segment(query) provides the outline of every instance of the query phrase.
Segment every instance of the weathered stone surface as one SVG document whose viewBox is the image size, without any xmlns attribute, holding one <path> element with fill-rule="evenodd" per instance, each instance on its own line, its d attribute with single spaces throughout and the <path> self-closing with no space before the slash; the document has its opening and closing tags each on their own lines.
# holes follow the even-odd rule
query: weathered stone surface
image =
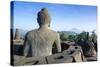
<svg viewBox="0 0 100 67">
<path fill-rule="evenodd" d="M 63 52 L 70 51 L 78 51 L 82 53 L 83 53 L 82 48 L 79 46 L 69 46 L 69 48 L 68 49 L 63 51 Z"/>
<path fill-rule="evenodd" d="M 13 57 L 14 61 L 12 61 L 14 66 L 20 66 L 24 65 L 24 61 L 25 57 L 23 56 L 14 55 L 14 57 L 13 55 L 14 59 Z"/>
<path fill-rule="evenodd" d="M 88 56 L 96 56 L 96 52 L 94 44 L 92 41 L 86 41 L 86 45 L 88 45 L 87 50 L 88 48 L 88 50 L 85 55 Z"/>
<path fill-rule="evenodd" d="M 82 49 L 78 46 L 70 46 L 68 49 L 63 51 L 63 53 L 69 56 L 73 57 L 73 61 L 74 60 L 73 62 L 81 62 L 84 61 L 84 57 L 82 51 Z"/>
<path fill-rule="evenodd" d="M 76 46 L 78 45 L 74 42 L 66 41 L 62 41 L 61 43 L 62 51 L 69 49 L 70 46 Z"/>
<path fill-rule="evenodd" d="M 25 59 L 25 64 L 23 65 L 36 65 L 43 64 L 47 64 L 45 57 L 33 57 Z"/>
<path fill-rule="evenodd" d="M 68 44 L 65 43 L 67 42 L 61 42 L 61 45 L 62 51 L 66 50 L 71 46 Z"/>
<path fill-rule="evenodd" d="M 93 56 L 95 57 L 87 57 L 86 60 L 89 61 L 97 61 L 97 56 Z"/>
<path fill-rule="evenodd" d="M 29 65 L 36 65 L 43 64 L 47 64 L 45 57 L 27 57 L 29 58 L 22 56 L 14 56 L 14 61 L 15 59 L 14 64 L 16 66 Z"/>
<path fill-rule="evenodd" d="M 74 42 L 67 41 L 63 41 L 60 43 L 64 43 L 71 46 L 75 46 L 77 44 Z"/>
<path fill-rule="evenodd" d="M 75 54 L 75 52 L 73 56 L 75 62 L 82 62 L 83 60 L 82 61 L 82 56 L 81 52 L 79 52 Z"/>
<path fill-rule="evenodd" d="M 92 41 L 86 40 L 88 41 L 81 41 L 78 43 L 82 48 L 84 55 L 84 56 L 88 57 L 89 56 L 95 56 L 96 54 L 96 52 L 94 44 Z"/>
<path fill-rule="evenodd" d="M 48 62 L 46 63 L 50 64 L 61 63 L 71 63 L 73 60 L 73 58 L 69 56 L 62 53 L 57 53 L 59 54 L 55 54 L 53 55 L 47 56 L 47 60 Z"/>
<path fill-rule="evenodd" d="M 37 56 L 45 56 L 52 55 L 52 47 L 54 43 L 55 43 L 55 44 L 57 47 L 57 51 L 60 52 L 61 52 L 61 48 L 59 34 L 56 32 L 49 29 L 50 25 L 50 23 L 51 19 L 49 14 L 46 8 L 42 8 L 44 9 L 40 9 L 42 10 L 38 12 L 38 15 L 37 20 L 40 27 L 39 28 L 28 32 L 25 37 L 24 46 L 24 56 L 36 57 Z"/>
<path fill-rule="evenodd" d="M 64 54 L 69 56 L 72 57 L 73 57 L 73 62 L 82 62 L 83 60 L 82 61 L 82 56 L 81 52 L 77 51 L 73 51 L 75 50 L 71 51 L 73 50 L 69 51 L 65 51 L 63 52 Z"/>
<path fill-rule="evenodd" d="M 24 65 L 33 65 L 46 64 L 50 64 L 61 63 L 65 63 L 78 62 L 83 62 L 84 60 L 84 55 L 82 54 L 82 50 L 80 46 L 71 46 L 66 50 L 65 50 L 61 53 L 57 53 L 52 55 L 41 57 L 43 56 L 39 57 L 38 56 L 36 57 L 27 57 L 19 56 L 15 55 L 14 58 L 14 65 L 16 66 L 19 65 L 17 66 Z M 85 62 L 86 61 L 88 61 L 92 59 L 86 58 Z M 95 59 L 92 58 L 93 61 Z"/>
</svg>

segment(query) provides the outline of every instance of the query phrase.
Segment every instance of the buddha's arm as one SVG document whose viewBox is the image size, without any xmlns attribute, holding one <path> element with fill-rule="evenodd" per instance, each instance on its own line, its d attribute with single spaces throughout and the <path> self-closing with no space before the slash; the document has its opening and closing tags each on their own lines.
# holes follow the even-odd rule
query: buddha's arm
<svg viewBox="0 0 100 67">
<path fill-rule="evenodd" d="M 24 52 L 23 50 L 24 56 L 27 56 L 29 49 L 29 42 L 26 34 L 24 44 Z"/>
<path fill-rule="evenodd" d="M 57 47 L 58 52 L 61 52 L 61 46 L 59 34 L 58 33 L 55 41 L 55 43 Z"/>
</svg>

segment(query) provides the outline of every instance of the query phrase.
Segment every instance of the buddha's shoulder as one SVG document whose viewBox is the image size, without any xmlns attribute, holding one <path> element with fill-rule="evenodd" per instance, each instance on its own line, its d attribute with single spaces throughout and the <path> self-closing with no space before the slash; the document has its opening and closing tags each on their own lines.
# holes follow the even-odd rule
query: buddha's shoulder
<svg viewBox="0 0 100 67">
<path fill-rule="evenodd" d="M 56 31 L 52 30 L 51 30 L 50 29 L 51 33 L 58 35 L 60 34 Z"/>
<path fill-rule="evenodd" d="M 33 29 L 35 30 L 31 30 L 26 33 L 26 36 L 32 35 L 32 34 L 36 33 L 37 29 Z"/>
</svg>

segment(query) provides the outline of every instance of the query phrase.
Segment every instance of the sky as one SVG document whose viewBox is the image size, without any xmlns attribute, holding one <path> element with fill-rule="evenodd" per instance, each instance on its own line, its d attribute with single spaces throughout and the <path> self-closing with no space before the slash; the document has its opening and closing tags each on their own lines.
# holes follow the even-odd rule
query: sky
<svg viewBox="0 0 100 67">
<path fill-rule="evenodd" d="M 14 28 L 17 28 L 26 30 L 30 30 L 35 29 L 39 27 L 37 21 L 37 14 L 41 9 L 45 7 L 46 8 L 47 8 L 51 16 L 51 29 L 57 31 L 66 31 L 73 30 L 86 31 L 91 32 L 92 30 L 96 30 L 97 28 L 97 7 L 95 6 L 78 5 L 70 4 L 57 4 L 47 3 L 31 2 L 30 2 L 14 1 L 14 5 L 11 5 L 14 7 L 12 12 L 14 13 L 11 15 L 13 18 L 13 24 Z"/>
</svg>

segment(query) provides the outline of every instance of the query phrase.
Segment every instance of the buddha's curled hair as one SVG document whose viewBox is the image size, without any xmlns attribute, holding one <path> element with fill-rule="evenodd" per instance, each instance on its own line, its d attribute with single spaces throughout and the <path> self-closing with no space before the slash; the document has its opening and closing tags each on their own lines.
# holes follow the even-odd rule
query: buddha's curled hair
<svg viewBox="0 0 100 67">
<path fill-rule="evenodd" d="M 50 24 L 51 20 L 51 18 L 49 14 L 47 9 L 46 8 L 42 8 L 41 11 L 38 12 L 38 16 L 37 20 L 40 26 L 44 24 Z"/>
</svg>

